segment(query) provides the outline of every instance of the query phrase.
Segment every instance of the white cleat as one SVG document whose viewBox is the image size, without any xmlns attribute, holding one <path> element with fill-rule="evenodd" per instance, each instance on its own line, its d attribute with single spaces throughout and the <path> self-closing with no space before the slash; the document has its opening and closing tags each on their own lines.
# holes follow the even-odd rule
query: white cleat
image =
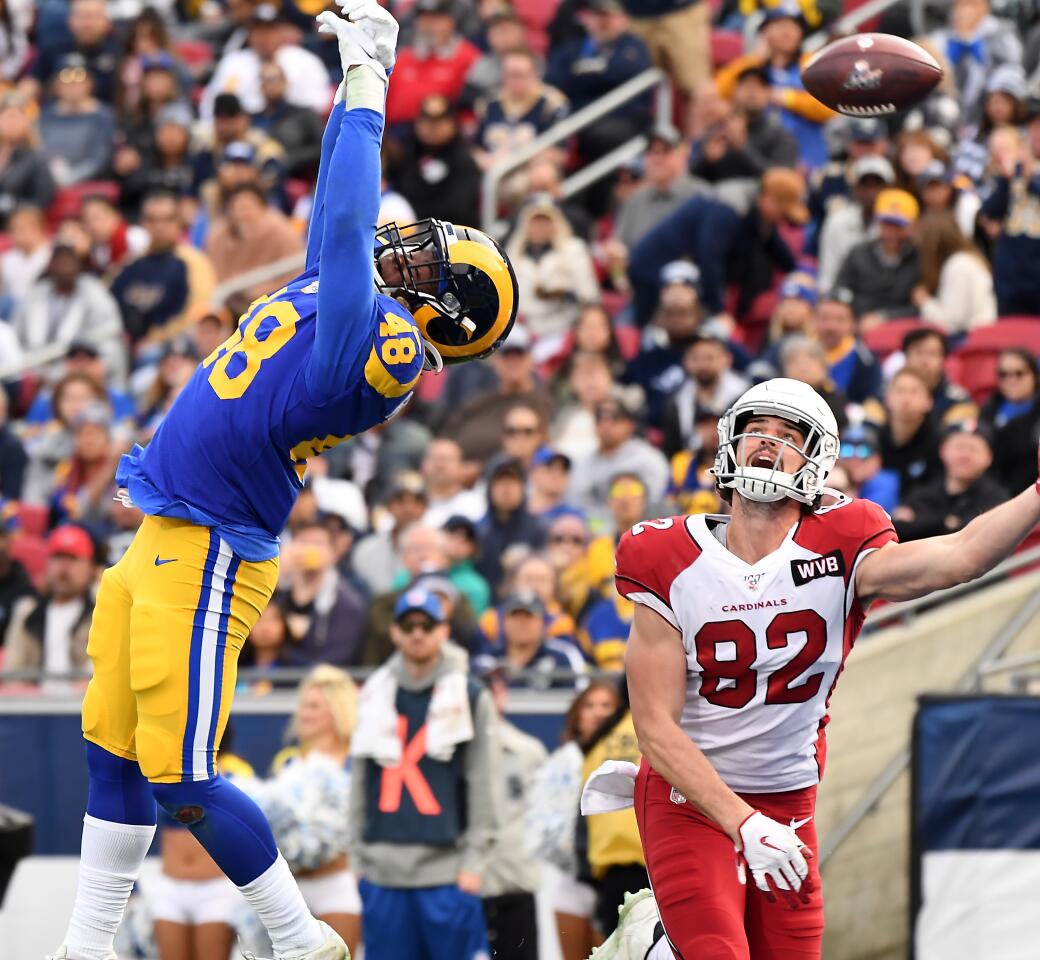
<svg viewBox="0 0 1040 960">
<path fill-rule="evenodd" d="M 323 922 L 319 922 L 321 928 L 326 937 L 322 944 L 312 950 L 301 953 L 281 954 L 275 956 L 274 960 L 351 960 L 350 952 L 343 940 L 333 929 Z M 244 960 L 261 960 L 253 954 L 243 951 Z"/>
<path fill-rule="evenodd" d="M 602 945 L 593 950 L 589 960 L 644 960 L 661 933 L 657 930 L 660 919 L 656 901 L 650 889 L 644 889 L 636 893 L 626 893 L 623 905 L 619 909 L 618 923 L 615 930 Z"/>
<path fill-rule="evenodd" d="M 68 948 L 64 945 L 61 945 L 53 956 L 48 956 L 45 960 L 69 960 Z M 114 953 L 109 953 L 104 960 L 119 960 Z"/>
</svg>

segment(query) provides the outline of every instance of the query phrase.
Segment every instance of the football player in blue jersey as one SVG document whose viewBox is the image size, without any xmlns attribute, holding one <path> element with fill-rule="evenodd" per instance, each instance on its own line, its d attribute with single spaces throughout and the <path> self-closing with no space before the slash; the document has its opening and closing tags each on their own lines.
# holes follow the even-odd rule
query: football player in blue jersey
<svg viewBox="0 0 1040 960">
<path fill-rule="evenodd" d="M 339 935 L 310 915 L 257 805 L 215 771 L 215 750 L 228 718 L 241 646 L 275 589 L 279 535 L 300 487 L 307 459 L 391 417 L 406 402 L 423 370 L 488 355 L 502 343 L 514 323 L 517 301 L 516 277 L 497 244 L 479 231 L 433 220 L 375 230 L 380 197 L 380 152 L 385 94 L 396 46 L 397 22 L 373 0 L 338 0 L 346 19 L 324 11 L 319 30 L 337 37 L 344 74 L 324 136 L 304 272 L 298 279 L 250 305 L 232 336 L 204 360 L 145 450 L 138 447 L 122 459 L 116 476 L 126 498 L 147 515 L 126 555 L 102 577 L 87 650 L 95 669 L 82 706 L 90 785 L 76 899 L 59 960 L 114 960 L 112 940 L 155 830 L 156 802 L 190 830 L 254 908 L 267 928 L 278 960 L 346 960 L 350 955 Z"/>
</svg>

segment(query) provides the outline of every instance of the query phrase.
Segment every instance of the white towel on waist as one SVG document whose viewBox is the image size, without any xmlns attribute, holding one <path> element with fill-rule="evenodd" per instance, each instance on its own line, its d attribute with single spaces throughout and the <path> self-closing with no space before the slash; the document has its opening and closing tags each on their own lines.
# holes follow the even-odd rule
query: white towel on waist
<svg viewBox="0 0 1040 960">
<path fill-rule="evenodd" d="M 613 812 L 631 808 L 634 804 L 635 781 L 640 768 L 635 764 L 627 761 L 607 760 L 590 775 L 582 791 L 580 808 L 583 815 Z"/>
<path fill-rule="evenodd" d="M 358 723 L 352 739 L 352 756 L 362 758 L 370 758 L 382 766 L 391 766 L 400 763 L 402 750 L 396 707 L 398 683 L 389 663 L 374 673 L 364 685 L 359 698 Z M 443 674 L 435 681 L 426 718 L 426 755 L 435 760 L 448 761 L 458 745 L 473 739 L 474 729 L 465 673 L 452 671 Z M 411 737 L 416 731 L 409 731 Z"/>
</svg>

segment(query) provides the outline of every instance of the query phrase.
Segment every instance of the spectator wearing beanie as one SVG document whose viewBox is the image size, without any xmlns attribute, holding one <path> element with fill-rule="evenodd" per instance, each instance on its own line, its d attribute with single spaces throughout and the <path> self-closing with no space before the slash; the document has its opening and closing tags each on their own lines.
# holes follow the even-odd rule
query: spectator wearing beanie
<svg viewBox="0 0 1040 960">
<path fill-rule="evenodd" d="M 853 308 L 856 315 L 868 327 L 890 316 L 907 316 L 916 312 L 912 302 L 913 291 L 921 279 L 920 257 L 912 239 L 913 229 L 918 220 L 919 207 L 915 198 L 903 190 L 885 189 L 878 195 L 873 216 L 878 228 L 878 238 L 865 240 L 852 249 L 840 267 L 835 282 L 836 286 L 850 290 L 853 296 Z"/>
<path fill-rule="evenodd" d="M 627 365 L 621 379 L 623 383 L 639 385 L 646 397 L 648 422 L 654 426 L 660 426 L 666 403 L 686 378 L 682 364 L 685 348 L 698 334 L 704 319 L 700 298 L 700 272 L 695 264 L 682 260 L 667 264 L 661 273 L 661 293 L 658 307 L 650 333 L 664 336 L 648 343 Z"/>
</svg>

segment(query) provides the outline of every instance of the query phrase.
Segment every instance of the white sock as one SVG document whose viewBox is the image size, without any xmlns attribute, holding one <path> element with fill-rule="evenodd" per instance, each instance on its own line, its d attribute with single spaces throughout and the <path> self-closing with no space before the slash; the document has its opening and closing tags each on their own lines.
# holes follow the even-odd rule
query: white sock
<svg viewBox="0 0 1040 960">
<path fill-rule="evenodd" d="M 77 891 L 72 914 L 64 942 L 69 957 L 75 960 L 106 960 L 112 953 L 114 937 L 155 832 L 155 826 L 125 824 L 101 820 L 86 814 L 84 819 Z"/>
<path fill-rule="evenodd" d="M 254 881 L 238 888 L 254 909 L 267 930 L 277 955 L 312 950 L 324 943 L 325 936 L 318 922 L 311 914 L 283 857 L 279 854 L 275 862 Z"/>
<path fill-rule="evenodd" d="M 651 948 L 646 955 L 645 960 L 674 960 L 674 955 L 669 945 L 666 937 L 661 937 Z"/>
</svg>

